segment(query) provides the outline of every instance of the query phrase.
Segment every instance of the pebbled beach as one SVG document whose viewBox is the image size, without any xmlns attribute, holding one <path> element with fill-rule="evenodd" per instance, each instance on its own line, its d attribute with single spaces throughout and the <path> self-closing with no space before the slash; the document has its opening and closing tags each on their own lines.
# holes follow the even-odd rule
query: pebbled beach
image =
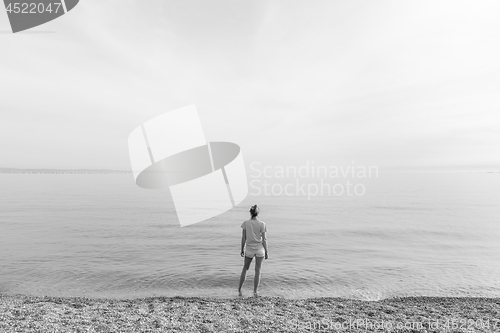
<svg viewBox="0 0 500 333">
<path fill-rule="evenodd" d="M 390 332 L 500 332 L 500 298 L 461 298 L 415 297 L 396 298 L 373 301 L 331 298 L 288 299 L 272 297 L 218 299 L 214 298 L 155 297 L 123 300 L 108 299 L 46 297 L 0 294 L 0 332 L 270 332 Z"/>
</svg>

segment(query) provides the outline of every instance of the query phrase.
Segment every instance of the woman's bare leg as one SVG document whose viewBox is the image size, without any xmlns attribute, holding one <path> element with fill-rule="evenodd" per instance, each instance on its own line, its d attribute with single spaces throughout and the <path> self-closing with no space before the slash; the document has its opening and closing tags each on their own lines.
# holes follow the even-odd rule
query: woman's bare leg
<svg viewBox="0 0 500 333">
<path fill-rule="evenodd" d="M 247 257 L 245 255 L 244 261 L 244 265 L 241 273 L 238 291 L 240 296 L 242 295 L 241 289 L 245 280 L 246 276 L 246 273 L 249 268 L 253 258 Z"/>
<path fill-rule="evenodd" d="M 254 284 L 254 295 L 256 296 L 258 295 L 257 292 L 260 281 L 260 275 L 262 263 L 264 259 L 264 257 L 256 257 L 255 271 Z"/>
</svg>

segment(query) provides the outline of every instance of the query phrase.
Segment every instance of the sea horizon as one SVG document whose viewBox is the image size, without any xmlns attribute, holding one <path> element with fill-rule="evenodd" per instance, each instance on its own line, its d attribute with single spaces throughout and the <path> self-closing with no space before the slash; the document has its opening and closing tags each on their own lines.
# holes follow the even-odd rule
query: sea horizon
<svg viewBox="0 0 500 333">
<path fill-rule="evenodd" d="M 262 295 L 301 298 L 323 296 L 373 300 L 405 296 L 500 297 L 496 277 L 500 272 L 496 222 L 500 209 L 495 199 L 500 181 L 496 173 L 382 173 L 376 178 L 362 180 L 366 190 L 363 195 L 274 195 L 257 194 L 256 187 L 263 183 L 252 183 L 247 199 L 232 210 L 196 225 L 180 227 L 167 190 L 147 190 L 135 186 L 132 175 L 70 174 L 62 178 L 52 174 L 1 174 L 0 179 L 1 192 L 0 225 L 2 229 L 0 259 L 4 262 L 3 279 L 0 283 L 0 292 L 36 295 L 125 298 L 129 297 L 182 296 L 231 297 L 235 295 L 242 258 L 238 255 L 242 221 L 248 218 L 248 206 L 258 203 L 262 210 L 261 218 L 268 226 L 270 258 L 264 262 L 261 284 Z M 279 179 L 273 184 L 283 186 L 287 180 Z M 248 274 L 251 283 L 253 265 Z"/>
</svg>

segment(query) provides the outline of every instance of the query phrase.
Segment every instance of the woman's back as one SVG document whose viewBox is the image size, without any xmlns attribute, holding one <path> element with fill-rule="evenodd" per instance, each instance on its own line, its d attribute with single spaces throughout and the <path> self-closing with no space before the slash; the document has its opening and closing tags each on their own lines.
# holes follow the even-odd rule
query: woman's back
<svg viewBox="0 0 500 333">
<path fill-rule="evenodd" d="M 264 222 L 257 219 L 260 210 L 256 205 L 252 205 L 249 211 L 252 218 L 243 222 L 241 226 L 243 229 L 241 243 L 241 256 L 245 258 L 244 263 L 240 277 L 240 281 L 238 291 L 240 296 L 242 296 L 241 289 L 246 277 L 246 271 L 248 270 L 253 258 L 256 258 L 255 266 L 254 287 L 254 296 L 258 296 L 257 291 L 260 281 L 261 266 L 264 259 L 268 259 L 268 252 L 266 234 L 267 230 L 266 225 Z M 244 250 L 246 244 L 246 252 Z"/>
<path fill-rule="evenodd" d="M 253 249 L 257 249 L 261 247 L 263 239 L 262 238 L 262 233 L 267 232 L 266 226 L 264 222 L 257 219 L 251 219 L 243 222 L 241 227 L 246 230 L 246 246 Z"/>
</svg>

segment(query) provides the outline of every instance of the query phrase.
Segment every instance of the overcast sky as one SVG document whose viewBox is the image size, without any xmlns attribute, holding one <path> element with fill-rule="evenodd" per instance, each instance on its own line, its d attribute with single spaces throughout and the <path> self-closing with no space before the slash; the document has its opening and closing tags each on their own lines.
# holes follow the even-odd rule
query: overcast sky
<svg viewBox="0 0 500 333">
<path fill-rule="evenodd" d="M 43 168 L 103 168 L 130 169 L 127 141 L 130 132 L 146 120 L 176 108 L 196 103 L 207 140 L 233 142 L 241 145 L 246 164 L 256 161 L 273 165 L 300 164 L 308 160 L 326 164 L 352 163 L 385 166 L 500 166 L 500 1 L 249 1 L 81 0 L 77 7 L 58 19 L 23 33 L 11 34 L 5 10 L 0 11 L 0 167 Z"/>
</svg>

